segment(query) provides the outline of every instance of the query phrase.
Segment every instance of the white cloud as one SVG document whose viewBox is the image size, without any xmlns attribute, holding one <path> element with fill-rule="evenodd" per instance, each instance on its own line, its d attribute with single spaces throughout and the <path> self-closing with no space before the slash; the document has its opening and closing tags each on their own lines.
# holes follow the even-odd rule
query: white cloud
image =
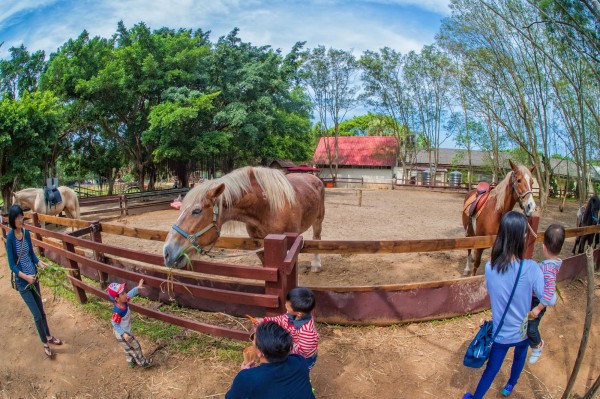
<svg viewBox="0 0 600 399">
<path fill-rule="evenodd" d="M 31 51 L 42 49 L 48 53 L 54 51 L 68 39 L 77 37 L 85 28 L 92 36 L 109 37 L 115 32 L 118 20 L 123 20 L 128 28 L 143 20 L 152 30 L 162 27 L 200 29 L 211 32 L 211 41 L 215 42 L 219 37 L 227 34 L 235 27 L 240 28 L 240 38 L 255 45 L 270 45 L 288 52 L 296 41 L 307 41 L 306 47 L 312 48 L 321 45 L 347 50 L 354 49 L 356 56 L 368 49 L 377 50 L 385 46 L 404 52 L 418 50 L 425 44 L 431 43 L 439 25 L 439 19 L 448 11 L 448 1 L 438 0 L 370 0 L 366 1 L 310 0 L 269 1 L 249 0 L 213 0 L 209 1 L 187 0 L 154 1 L 144 0 L 106 0 L 102 1 L 52 0 L 13 0 L 0 13 L 0 41 L 7 40 L 0 50 L 0 58 L 6 57 L 8 47 L 23 43 Z M 425 18 L 431 23 L 422 23 Z"/>
</svg>

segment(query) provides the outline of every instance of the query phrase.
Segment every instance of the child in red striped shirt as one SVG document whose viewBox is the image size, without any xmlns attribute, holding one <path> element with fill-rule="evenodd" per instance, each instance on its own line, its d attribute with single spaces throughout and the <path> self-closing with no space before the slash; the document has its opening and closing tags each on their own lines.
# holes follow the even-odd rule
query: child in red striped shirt
<svg viewBox="0 0 600 399">
<path fill-rule="evenodd" d="M 315 298 L 314 294 L 309 288 L 298 287 L 289 291 L 286 297 L 286 307 L 287 313 L 279 316 L 257 319 L 257 322 L 273 321 L 288 331 L 291 335 L 293 339 L 293 346 L 291 354 L 298 354 L 305 357 L 308 363 L 309 371 L 315 365 L 317 358 L 318 343 L 320 338 L 316 329 L 312 313 L 315 306 Z"/>
<path fill-rule="evenodd" d="M 563 226 L 556 224 L 551 224 L 544 233 L 543 252 L 546 259 L 540 264 L 544 278 L 544 290 L 543 297 L 544 301 L 553 304 L 556 302 L 556 277 L 562 263 L 562 260 L 558 257 L 562 249 L 565 238 L 565 230 Z M 531 310 L 529 314 L 528 328 L 527 332 L 530 346 L 532 351 L 528 360 L 530 364 L 535 364 L 540 357 L 544 342 L 541 337 L 539 330 L 539 324 L 545 312 L 546 308 L 534 294 L 532 300 Z"/>
</svg>

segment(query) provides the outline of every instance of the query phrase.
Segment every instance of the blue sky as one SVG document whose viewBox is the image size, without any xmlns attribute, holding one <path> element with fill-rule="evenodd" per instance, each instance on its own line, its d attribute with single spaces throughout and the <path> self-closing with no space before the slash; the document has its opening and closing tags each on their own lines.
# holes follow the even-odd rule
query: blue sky
<svg viewBox="0 0 600 399">
<path fill-rule="evenodd" d="M 182 27 L 211 31 L 210 40 L 214 42 L 237 26 L 240 30 L 239 38 L 256 46 L 269 45 L 286 53 L 296 41 L 307 41 L 306 48 L 313 48 L 319 45 L 353 51 L 357 57 L 365 50 L 376 50 L 388 46 L 404 53 L 412 50 L 419 51 L 423 45 L 432 43 L 440 25 L 440 20 L 449 14 L 449 0 L 367 0 L 359 1 L 325 0 L 271 0 L 267 1 L 251 0 L 10 0 L 3 0 L 0 10 L 0 42 L 5 41 L 0 50 L 0 58 L 7 58 L 9 47 L 24 44 L 29 51 L 44 50 L 47 56 L 70 38 L 75 38 L 85 29 L 93 36 L 109 37 L 115 32 L 118 21 L 122 19 L 128 28 L 142 20 L 153 30 L 164 26 L 175 29 Z"/>
</svg>

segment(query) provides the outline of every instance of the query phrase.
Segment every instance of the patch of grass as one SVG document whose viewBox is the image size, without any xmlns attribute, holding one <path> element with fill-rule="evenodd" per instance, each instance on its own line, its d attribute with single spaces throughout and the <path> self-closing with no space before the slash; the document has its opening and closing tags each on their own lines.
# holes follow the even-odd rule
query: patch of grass
<svg viewBox="0 0 600 399">
<path fill-rule="evenodd" d="M 133 314 L 132 319 L 132 332 L 139 337 L 144 337 L 150 340 L 167 352 L 171 351 L 187 355 L 191 354 L 216 361 L 242 363 L 242 350 L 249 344 L 240 341 L 217 337 L 190 330 L 137 314 Z M 101 320 L 106 320 L 107 326 L 111 329 L 110 323 L 113 305 L 108 301 L 89 294 L 87 303 L 81 305 L 76 298 L 72 286 L 67 277 L 68 269 L 62 267 L 47 259 L 43 259 L 49 266 L 39 269 L 40 283 L 52 291 L 55 298 L 59 297 L 67 299 L 89 315 Z M 160 310 L 192 319 L 200 319 L 210 317 L 210 312 L 202 312 L 182 307 L 176 304 L 160 304 Z M 137 296 L 133 301 L 143 306 L 156 307 L 156 302 Z M 97 285 L 97 281 L 81 276 L 84 282 L 91 285 Z"/>
</svg>

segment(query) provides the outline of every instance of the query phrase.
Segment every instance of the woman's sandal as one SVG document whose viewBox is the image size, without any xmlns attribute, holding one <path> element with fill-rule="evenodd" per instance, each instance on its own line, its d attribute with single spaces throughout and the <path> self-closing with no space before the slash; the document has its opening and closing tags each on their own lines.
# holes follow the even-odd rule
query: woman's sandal
<svg viewBox="0 0 600 399">
<path fill-rule="evenodd" d="M 48 345 L 49 344 L 44 344 L 44 351 L 46 356 L 50 358 L 52 358 L 53 353 Z"/>
<path fill-rule="evenodd" d="M 55 345 L 62 345 L 62 341 L 60 339 L 56 338 L 53 336 L 51 336 L 51 337 L 47 339 L 48 343 Z"/>
</svg>

